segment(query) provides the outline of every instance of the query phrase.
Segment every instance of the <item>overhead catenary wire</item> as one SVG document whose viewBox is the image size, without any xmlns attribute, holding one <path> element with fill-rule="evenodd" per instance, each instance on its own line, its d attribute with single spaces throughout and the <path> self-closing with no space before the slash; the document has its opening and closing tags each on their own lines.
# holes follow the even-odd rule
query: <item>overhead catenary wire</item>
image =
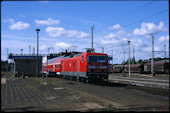
<svg viewBox="0 0 170 113">
<path fill-rule="evenodd" d="M 125 26 L 122 27 L 125 28 L 131 25 L 135 24 L 140 21 L 143 20 L 147 19 L 160 14 L 165 12 L 169 10 L 170 9 L 165 9 L 161 11 L 150 16 L 146 17 L 143 18 L 129 24 Z"/>
<path fill-rule="evenodd" d="M 146 7 L 150 5 L 154 2 L 156 1 L 152 1 L 147 4 L 139 8 L 132 11 L 121 17 L 114 21 L 115 22 L 110 23 L 110 24 L 115 23 L 123 19 L 124 19 L 130 15 L 131 15 Z M 99 30 L 94 33 L 101 31 Z"/>
<path fill-rule="evenodd" d="M 115 23 L 127 17 L 128 17 L 128 16 L 133 14 L 146 7 L 152 4 L 154 1 L 152 1 L 147 4 L 129 13 L 117 19 L 118 20 L 113 23 Z"/>
<path fill-rule="evenodd" d="M 165 9 L 161 11 L 150 16 L 146 17 L 143 18 L 131 23 L 124 26 L 122 27 L 125 28 L 129 26 L 133 25 L 141 21 L 155 16 L 163 13 L 169 10 L 170 9 Z"/>
</svg>

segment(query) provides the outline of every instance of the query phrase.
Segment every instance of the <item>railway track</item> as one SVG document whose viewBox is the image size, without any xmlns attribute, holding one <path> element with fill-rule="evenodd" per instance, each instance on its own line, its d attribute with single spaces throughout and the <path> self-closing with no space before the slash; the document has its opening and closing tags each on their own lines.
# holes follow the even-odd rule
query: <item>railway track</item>
<svg viewBox="0 0 170 113">
<path fill-rule="evenodd" d="M 115 83 L 120 83 L 133 85 L 147 87 L 151 87 L 165 89 L 169 89 L 169 80 L 154 79 L 148 78 L 136 78 L 122 77 L 113 76 L 109 76 L 109 80 Z"/>
</svg>

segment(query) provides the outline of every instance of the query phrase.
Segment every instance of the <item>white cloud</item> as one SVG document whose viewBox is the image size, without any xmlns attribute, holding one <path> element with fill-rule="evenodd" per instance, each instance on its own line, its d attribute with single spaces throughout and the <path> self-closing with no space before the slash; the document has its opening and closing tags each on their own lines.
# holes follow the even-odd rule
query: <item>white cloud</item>
<svg viewBox="0 0 170 113">
<path fill-rule="evenodd" d="M 50 18 L 47 19 L 49 20 L 35 20 L 35 23 L 38 25 L 57 25 L 61 22 L 58 20 L 54 20 Z"/>
<path fill-rule="evenodd" d="M 40 45 L 40 50 L 45 50 L 46 48 L 46 51 L 48 47 L 49 49 L 49 46 L 44 44 L 42 45 Z"/>
<path fill-rule="evenodd" d="M 164 23 L 161 21 L 158 26 L 153 23 L 143 23 L 141 24 L 141 28 L 140 29 L 136 28 L 133 33 L 135 34 L 133 35 L 148 35 L 155 34 L 166 31 L 167 30 L 164 26 Z"/>
<path fill-rule="evenodd" d="M 101 46 L 99 47 L 103 46 L 107 47 L 112 46 L 126 46 L 127 45 L 127 41 L 130 36 L 132 35 L 128 33 L 124 30 L 122 29 L 121 29 L 119 30 L 115 33 L 110 33 L 102 37 L 100 37 L 98 46 Z"/>
<path fill-rule="evenodd" d="M 114 25 L 108 28 L 111 30 L 120 30 L 121 28 L 122 27 L 118 24 Z"/>
<path fill-rule="evenodd" d="M 5 23 L 9 23 L 13 24 L 15 21 L 11 18 L 9 19 L 3 19 L 4 24 Z"/>
<path fill-rule="evenodd" d="M 16 23 L 14 23 L 8 27 L 12 30 L 24 30 L 29 28 L 31 26 L 27 23 L 25 23 L 20 21 Z"/>
<path fill-rule="evenodd" d="M 90 35 L 81 31 L 79 32 L 75 30 L 65 30 L 64 28 L 60 27 L 47 27 L 46 30 L 47 33 L 49 33 L 49 36 L 54 37 L 60 37 L 58 36 L 67 37 L 71 37 L 82 38 L 87 37 Z"/>
<path fill-rule="evenodd" d="M 146 46 L 146 45 L 143 40 L 139 39 L 131 39 L 131 44 L 134 46 L 144 46 L 142 47 Z"/>
<path fill-rule="evenodd" d="M 72 46 L 64 42 L 59 42 L 61 43 L 55 43 L 55 49 L 57 50 L 64 49 L 68 49 L 68 47 Z"/>
<path fill-rule="evenodd" d="M 158 40 L 159 43 L 165 42 L 169 42 L 169 35 L 165 36 L 161 36 Z"/>
</svg>

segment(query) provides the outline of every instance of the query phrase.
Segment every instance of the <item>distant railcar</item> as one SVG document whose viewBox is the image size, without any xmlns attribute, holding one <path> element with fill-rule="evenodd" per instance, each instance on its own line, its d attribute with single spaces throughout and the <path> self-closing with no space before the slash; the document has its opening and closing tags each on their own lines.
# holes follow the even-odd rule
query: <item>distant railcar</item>
<svg viewBox="0 0 170 113">
<path fill-rule="evenodd" d="M 133 73 L 143 73 L 144 71 L 144 64 L 130 64 L 130 71 Z M 125 65 L 125 72 L 129 72 L 129 65 L 127 65 L 129 64 Z"/>
<path fill-rule="evenodd" d="M 154 65 L 154 73 L 163 73 L 168 74 L 170 71 L 169 69 L 170 63 L 166 62 L 155 62 Z M 149 73 L 151 73 L 151 63 L 145 63 L 144 66 L 144 72 Z"/>
<path fill-rule="evenodd" d="M 124 65 L 113 65 L 112 70 L 112 72 L 117 73 L 121 73 L 123 71 Z"/>
</svg>

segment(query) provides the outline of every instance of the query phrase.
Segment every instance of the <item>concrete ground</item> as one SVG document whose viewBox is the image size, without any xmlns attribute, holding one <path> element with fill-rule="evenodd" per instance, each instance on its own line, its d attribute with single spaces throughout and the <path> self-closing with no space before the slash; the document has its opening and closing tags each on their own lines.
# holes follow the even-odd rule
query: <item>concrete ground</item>
<svg viewBox="0 0 170 113">
<path fill-rule="evenodd" d="M 33 77 L 23 78 L 14 78 L 9 75 L 4 75 L 1 79 L 1 94 L 1 111 L 6 112 L 11 112 L 39 111 L 37 112 L 46 111 L 81 111 L 85 112 L 96 111 L 113 111 L 111 112 L 119 111 L 117 112 L 126 111 L 169 111 L 169 90 L 161 90 L 150 88 L 146 90 L 145 88 L 142 89 L 138 87 L 119 84 L 114 83 L 110 82 L 105 86 L 101 85 L 91 84 L 79 82 L 71 80 L 67 80 L 54 77 L 48 78 L 48 84 L 43 83 L 41 77 L 37 78 Z"/>
</svg>

